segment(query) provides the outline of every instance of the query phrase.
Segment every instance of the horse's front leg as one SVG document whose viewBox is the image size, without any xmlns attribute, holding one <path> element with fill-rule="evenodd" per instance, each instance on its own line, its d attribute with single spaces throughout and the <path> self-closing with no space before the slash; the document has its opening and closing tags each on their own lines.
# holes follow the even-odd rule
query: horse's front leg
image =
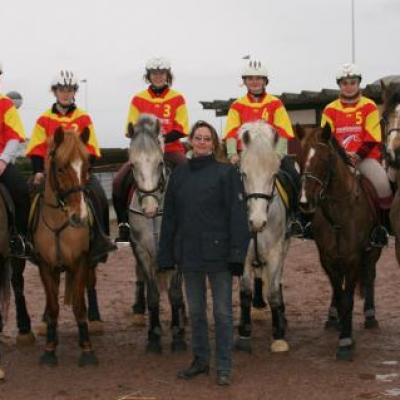
<svg viewBox="0 0 400 400">
<path fill-rule="evenodd" d="M 171 273 L 169 281 L 169 285 L 168 292 L 171 309 L 172 316 L 171 321 L 172 339 L 171 348 L 172 352 L 179 352 L 187 350 L 187 345 L 185 340 L 184 317 L 185 310 L 183 293 L 182 286 L 182 272 L 175 271 Z"/>
<path fill-rule="evenodd" d="M 336 352 L 336 358 L 339 360 L 351 361 L 353 359 L 354 345 L 354 341 L 352 337 L 352 321 L 353 313 L 354 295 L 356 283 L 356 269 L 355 265 L 348 265 L 346 269 L 346 275 L 344 279 L 344 287 L 341 291 L 339 306 L 340 328 L 339 345 Z"/>
<path fill-rule="evenodd" d="M 146 348 L 147 352 L 159 354 L 162 352 L 161 339 L 162 329 L 161 331 L 160 314 L 160 294 L 156 279 L 155 274 L 150 274 L 147 283 L 147 298 L 149 315 L 149 319 L 148 342 Z"/>
<path fill-rule="evenodd" d="M 287 321 L 285 315 L 285 308 L 282 290 L 282 283 L 283 264 L 284 260 L 283 253 L 279 248 L 270 251 L 267 266 L 263 268 L 263 280 L 267 288 L 267 297 L 270 305 L 272 317 L 272 329 L 273 341 L 270 348 L 272 352 L 285 352 L 289 350 L 289 346 L 285 339 Z"/>
<path fill-rule="evenodd" d="M 251 257 L 249 253 L 246 258 L 244 269 L 244 273 L 240 280 L 240 321 L 238 329 L 238 334 L 239 336 L 235 343 L 235 348 L 240 351 L 244 351 L 250 353 L 252 352 L 251 343 L 251 333 L 252 329 L 251 322 L 252 289 L 252 272 Z"/>
<path fill-rule="evenodd" d="M 58 344 L 58 339 L 57 328 L 59 312 L 58 294 L 60 278 L 60 273 L 47 264 L 43 263 L 39 267 L 41 279 L 46 293 L 46 309 L 47 313 L 46 318 L 47 327 L 46 338 L 46 345 L 45 350 L 40 359 L 40 364 L 54 366 L 58 364 L 56 353 L 56 348 Z"/>
<path fill-rule="evenodd" d="M 338 307 L 336 297 L 334 292 L 332 290 L 332 293 L 330 305 L 326 322 L 325 323 L 325 329 L 329 330 L 332 329 L 338 330 L 340 329 L 340 325 L 338 311 Z"/>
<path fill-rule="evenodd" d="M 73 294 L 72 297 L 72 302 L 73 310 L 79 333 L 79 344 L 82 350 L 78 363 L 79 366 L 96 365 L 98 364 L 98 360 L 93 350 L 89 335 L 86 305 L 85 302 L 85 289 L 88 282 L 89 270 L 89 264 L 86 259 L 82 257 L 75 269 L 71 289 Z"/>
<path fill-rule="evenodd" d="M 11 281 L 14 293 L 16 309 L 17 326 L 18 328 L 17 345 L 29 345 L 34 343 L 35 338 L 31 330 L 31 321 L 27 310 L 24 292 L 24 279 L 23 275 L 25 268 L 26 261 L 23 259 L 11 258 L 10 260 L 12 267 Z"/>
</svg>

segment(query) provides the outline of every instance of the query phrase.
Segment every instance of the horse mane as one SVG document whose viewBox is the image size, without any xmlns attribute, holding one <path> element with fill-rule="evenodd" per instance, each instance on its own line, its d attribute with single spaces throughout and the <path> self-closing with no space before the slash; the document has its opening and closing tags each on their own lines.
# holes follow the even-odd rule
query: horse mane
<svg viewBox="0 0 400 400">
<path fill-rule="evenodd" d="M 400 82 L 391 82 L 386 88 L 383 95 L 384 99 L 383 110 L 382 115 L 386 116 L 395 110 L 395 108 L 399 103 L 400 105 Z"/>
<path fill-rule="evenodd" d="M 79 136 L 74 129 L 70 129 L 66 128 L 68 129 L 64 129 L 64 137 L 62 142 L 58 146 L 54 141 L 54 137 L 50 138 L 49 142 L 49 146 L 50 152 L 55 149 L 57 150 L 56 156 L 58 162 L 62 165 L 66 165 L 72 161 L 77 159 L 81 159 L 86 162 L 89 156 L 85 146 L 81 140 Z"/>
<path fill-rule="evenodd" d="M 333 148 L 338 155 L 341 160 L 347 165 L 353 166 L 351 165 L 353 165 L 343 146 L 341 146 L 335 136 L 332 135 L 330 141 L 332 145 Z"/>
</svg>

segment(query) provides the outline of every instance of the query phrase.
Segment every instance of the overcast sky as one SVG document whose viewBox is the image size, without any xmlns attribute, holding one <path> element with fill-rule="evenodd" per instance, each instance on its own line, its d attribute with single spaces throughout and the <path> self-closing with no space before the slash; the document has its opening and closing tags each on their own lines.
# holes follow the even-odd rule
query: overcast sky
<svg viewBox="0 0 400 400">
<path fill-rule="evenodd" d="M 176 79 L 173 86 L 186 96 L 191 123 L 200 118 L 210 120 L 219 130 L 222 123 L 215 119 L 213 113 L 202 111 L 199 101 L 236 97 L 244 93 L 239 77 L 242 64 L 241 56 L 250 54 L 264 61 L 270 72 L 269 92 L 276 94 L 335 87 L 335 75 L 338 65 L 351 60 L 351 0 L 112 0 L 71 0 L 60 2 L 52 0 L 0 0 L 0 58 L 6 71 L 0 84 L 0 91 L 18 90 L 25 99 L 21 111 L 28 137 L 38 115 L 54 102 L 48 84 L 60 68 L 72 69 L 83 79 L 87 79 L 87 84 L 82 83 L 77 102 L 82 107 L 88 106 L 88 110 L 94 120 L 101 147 L 119 147 L 127 144 L 123 134 L 129 102 L 133 94 L 145 87 L 142 77 L 145 61 L 151 56 L 164 56 L 171 60 Z M 364 73 L 364 85 L 386 75 L 400 73 L 400 0 L 355 0 L 356 61 Z"/>
</svg>

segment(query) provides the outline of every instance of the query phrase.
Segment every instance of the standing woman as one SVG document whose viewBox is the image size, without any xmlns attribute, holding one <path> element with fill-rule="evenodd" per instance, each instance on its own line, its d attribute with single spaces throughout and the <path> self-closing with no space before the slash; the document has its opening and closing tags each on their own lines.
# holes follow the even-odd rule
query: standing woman
<svg viewBox="0 0 400 400">
<path fill-rule="evenodd" d="M 201 374 L 209 372 L 210 351 L 208 337 L 206 287 L 206 278 L 208 278 L 212 292 L 216 339 L 217 384 L 222 385 L 229 385 L 232 366 L 233 321 L 232 314 L 232 274 L 241 275 L 249 241 L 246 210 L 240 178 L 236 168 L 231 165 L 216 161 L 214 154 L 219 144 L 218 136 L 214 128 L 206 122 L 198 121 L 191 130 L 190 139 L 193 149 L 193 158 L 173 171 L 166 192 L 158 258 L 159 267 L 161 271 L 175 268 L 175 264 L 183 272 L 192 328 L 192 348 L 194 359 L 190 367 L 179 372 L 178 378 L 189 379 Z"/>
<path fill-rule="evenodd" d="M 163 134 L 165 147 L 164 152 L 164 159 L 169 166 L 173 167 L 182 163 L 186 162 L 185 151 L 180 139 L 186 137 L 188 132 L 188 116 L 187 109 L 184 97 L 179 92 L 172 89 L 171 87 L 173 80 L 170 62 L 163 58 L 157 57 L 149 60 L 146 64 L 144 78 L 149 87 L 133 96 L 129 108 L 127 123 L 136 124 L 141 114 L 150 114 L 160 119 L 161 125 L 161 133 Z M 129 242 L 128 205 L 129 194 L 133 183 L 133 178 L 130 163 L 126 162 L 116 176 L 113 185 L 113 202 L 117 217 L 119 229 L 119 235 L 116 242 Z"/>
</svg>

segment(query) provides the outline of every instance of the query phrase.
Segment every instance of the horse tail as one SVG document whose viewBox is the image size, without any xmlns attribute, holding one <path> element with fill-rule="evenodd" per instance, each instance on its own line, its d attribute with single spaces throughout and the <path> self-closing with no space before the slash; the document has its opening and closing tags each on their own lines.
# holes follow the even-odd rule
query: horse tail
<svg viewBox="0 0 400 400">
<path fill-rule="evenodd" d="M 72 304 L 73 296 L 73 275 L 71 272 L 67 271 L 66 270 L 65 281 L 64 305 L 70 305 Z"/>
<path fill-rule="evenodd" d="M 0 259 L 0 313 L 4 321 L 7 319 L 8 312 L 10 301 L 10 292 L 11 270 L 11 265 L 10 260 L 2 257 Z"/>
</svg>

